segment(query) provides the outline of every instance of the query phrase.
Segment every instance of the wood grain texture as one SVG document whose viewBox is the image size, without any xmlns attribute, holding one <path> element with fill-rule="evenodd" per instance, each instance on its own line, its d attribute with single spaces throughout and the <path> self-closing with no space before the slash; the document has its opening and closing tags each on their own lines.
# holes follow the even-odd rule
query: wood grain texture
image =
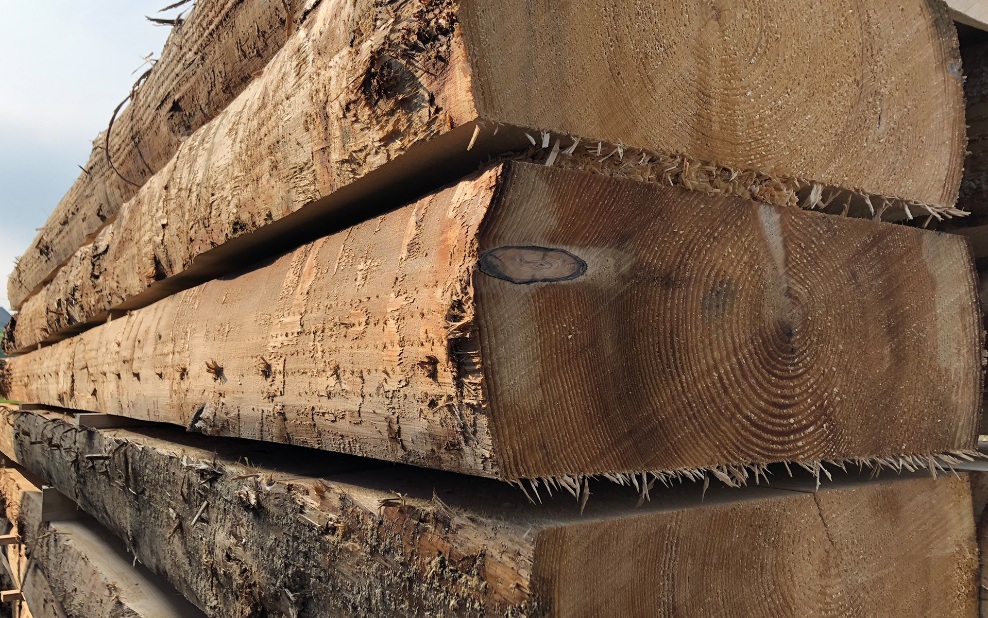
<svg viewBox="0 0 988 618">
<path fill-rule="evenodd" d="M 976 553 L 968 480 L 954 477 L 863 481 L 839 478 L 814 494 L 811 483 L 790 482 L 795 491 L 758 487 L 735 490 L 698 484 L 654 493 L 652 501 L 636 509 L 636 493 L 609 484 L 596 488 L 585 512 L 567 495 L 534 506 L 517 490 L 501 484 L 454 475 L 391 467 L 366 467 L 368 462 L 305 451 L 154 430 L 75 430 L 70 419 L 46 410 L 6 417 L 0 428 L 16 459 L 74 497 L 112 531 L 131 540 L 134 554 L 197 601 L 207 614 L 222 618 L 248 615 L 339 616 L 707 616 L 711 617 L 976 616 Z M 207 517 L 192 520 L 205 502 Z M 94 465 L 74 465 L 76 456 Z"/>
<path fill-rule="evenodd" d="M 15 310 L 79 249 L 116 216 L 120 206 L 133 197 L 140 186 L 167 164 L 183 141 L 226 107 L 282 46 L 318 0 L 297 0 L 292 3 L 266 0 L 199 0 L 180 25 L 174 28 L 157 62 L 128 104 L 112 122 L 108 150 L 105 132 L 95 138 L 91 155 L 82 172 L 18 262 L 8 282 L 8 299 Z M 112 110 L 105 110 L 109 122 Z"/>
<path fill-rule="evenodd" d="M 972 488 L 973 515 L 976 526 L 976 535 L 979 548 L 980 562 L 979 592 L 980 610 L 979 617 L 988 618 L 988 470 L 967 472 Z"/>
<path fill-rule="evenodd" d="M 892 225 L 842 218 L 522 163 L 507 162 L 398 210 L 313 243 L 240 276 L 206 283 L 52 346 L 9 360 L 0 376 L 7 398 L 182 425 L 194 431 L 287 443 L 505 479 L 702 468 L 788 460 L 801 461 L 932 454 L 973 448 L 981 401 L 981 324 L 974 274 L 966 245 L 959 237 Z M 586 265 L 582 275 L 554 282 L 516 283 L 481 271 L 484 256 L 504 247 L 542 247 L 573 256 Z M 552 264 L 515 251 L 529 271 Z"/>
<path fill-rule="evenodd" d="M 964 509 L 971 500 L 967 480 L 952 479 L 942 482 L 925 479 L 886 484 L 867 484 L 849 489 L 797 494 L 787 500 L 681 511 L 665 519 L 636 518 L 618 529 L 589 522 L 581 526 L 553 529 L 540 536 L 536 551 L 551 576 L 536 569 L 535 580 L 552 582 L 539 591 L 554 616 L 653 616 L 667 618 L 690 616 L 976 616 L 977 553 L 973 550 L 973 525 Z M 654 593 L 645 597 L 615 595 L 612 591 L 627 581 L 628 570 L 635 570 L 634 583 Z"/>
<path fill-rule="evenodd" d="M 858 0 L 805 7 L 778 0 L 749 3 L 721 0 L 702 10 L 597 1 L 566 7 L 551 3 L 456 1 L 418 3 L 324 0 L 255 81 L 225 111 L 182 144 L 177 153 L 122 210 L 116 222 L 67 261 L 48 287 L 24 305 L 7 344 L 20 351 L 114 309 L 131 309 L 135 298 L 185 272 L 224 246 L 235 260 L 263 245 L 284 241 L 284 229 L 297 233 L 341 225 L 340 217 L 366 217 L 415 197 L 415 186 L 428 191 L 453 180 L 491 154 L 529 146 L 523 132 L 550 131 L 690 156 L 699 160 L 951 208 L 955 199 L 963 153 L 963 103 L 955 33 L 942 5 L 925 1 Z M 431 142 L 430 152 L 410 150 Z M 272 222 L 285 223 L 276 234 Z"/>
<path fill-rule="evenodd" d="M 4 522 L 13 525 L 23 537 L 27 564 L 38 570 L 44 581 L 36 581 L 29 592 L 48 594 L 42 587 L 46 581 L 57 604 L 43 602 L 31 610 L 34 616 L 49 616 L 38 611 L 53 611 L 55 616 L 98 618 L 195 618 L 203 615 L 184 600 L 158 586 L 159 579 L 134 566 L 122 551 L 112 545 L 121 541 L 108 537 L 93 520 L 51 523 L 41 523 L 41 489 L 14 467 L 0 468 L 0 499 L 3 503 Z"/>
<path fill-rule="evenodd" d="M 56 597 L 47 578 L 37 565 L 31 565 L 24 577 L 21 590 L 26 600 L 18 606 L 19 614 L 15 614 L 15 618 L 68 618 L 68 617 L 60 602 Z"/>
</svg>

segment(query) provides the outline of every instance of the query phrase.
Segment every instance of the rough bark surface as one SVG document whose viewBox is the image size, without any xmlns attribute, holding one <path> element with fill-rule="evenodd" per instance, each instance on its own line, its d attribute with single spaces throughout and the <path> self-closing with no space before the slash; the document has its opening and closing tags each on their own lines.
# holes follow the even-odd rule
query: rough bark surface
<svg viewBox="0 0 988 618">
<path fill-rule="evenodd" d="M 14 468 L 2 468 L 0 472 L 0 498 L 5 524 L 9 523 L 22 537 L 25 562 L 45 579 L 32 583 L 35 592 L 48 593 L 43 587 L 46 581 L 56 602 L 43 601 L 32 611 L 32 615 L 77 618 L 194 618 L 202 614 L 183 599 L 177 599 L 160 589 L 109 545 L 119 542 L 100 533 L 96 522 L 88 518 L 78 521 L 42 522 L 41 489 Z"/>
<path fill-rule="evenodd" d="M 740 491 L 697 485 L 655 493 L 652 501 L 635 509 L 636 493 L 610 485 L 597 488 L 584 513 L 568 495 L 534 505 L 508 485 L 419 470 L 367 466 L 367 462 L 292 449 L 178 434 L 160 429 L 130 430 L 80 429 L 59 413 L 40 411 L 9 415 L 0 426 L 12 457 L 76 499 L 111 530 L 127 540 L 141 561 L 167 577 L 211 616 L 523 616 L 738 616 L 768 617 L 787 616 L 975 616 L 977 556 L 967 479 L 949 477 L 869 482 L 843 479 L 812 494 L 813 481 L 789 484 L 798 491 L 758 487 Z"/>
<path fill-rule="evenodd" d="M 140 186 L 169 162 L 181 143 L 234 100 L 288 39 L 319 0 L 296 0 L 289 2 L 266 0 L 198 0 L 194 8 L 173 31 L 162 53 L 127 105 L 115 118 L 110 128 L 109 149 L 105 132 L 94 140 L 92 153 L 82 173 L 52 213 L 14 269 L 8 283 L 8 298 L 15 310 L 104 225 L 113 220 L 121 206 L 135 195 Z"/>
<path fill-rule="evenodd" d="M 541 166 L 501 164 L 418 202 L 321 240 L 238 277 L 212 281 L 41 350 L 10 359 L 0 377 L 9 399 L 177 424 L 202 433 L 255 438 L 506 479 L 711 468 L 718 466 L 921 455 L 973 449 L 980 409 L 982 328 L 970 255 L 961 238 L 906 227 L 841 218 Z"/>
<path fill-rule="evenodd" d="M 285 235 L 270 228 L 274 221 L 309 233 L 341 222 L 301 220 L 301 211 L 366 216 L 401 203 L 395 195 L 414 196 L 413 186 L 439 187 L 492 152 L 529 145 L 522 132 L 501 125 L 573 135 L 691 156 L 735 169 L 754 170 L 947 208 L 954 206 L 963 150 L 963 108 L 955 33 L 943 7 L 923 0 L 872 0 L 807 7 L 771 0 L 752 6 L 733 0 L 721 0 L 707 11 L 685 11 L 678 5 L 642 8 L 599 0 L 568 9 L 520 2 L 448 1 L 433 3 L 323 1 L 260 76 L 220 116 L 191 136 L 93 243 L 78 250 L 46 290 L 27 303 L 7 344 L 23 349 L 113 309 L 125 309 L 150 288 L 163 289 L 161 281 L 187 273 L 195 260 L 235 239 L 259 243 L 284 242 Z M 828 57 L 828 62 L 807 67 L 796 59 Z M 245 244 L 225 247 L 242 263 Z M 402 154 L 432 139 L 432 151 Z M 469 138 L 474 125 L 480 130 L 477 142 Z"/>
<path fill-rule="evenodd" d="M 24 577 L 21 588 L 25 599 L 20 605 L 19 609 L 22 613 L 14 618 L 69 618 L 51 587 L 45 575 L 37 565 L 31 565 Z"/>
</svg>

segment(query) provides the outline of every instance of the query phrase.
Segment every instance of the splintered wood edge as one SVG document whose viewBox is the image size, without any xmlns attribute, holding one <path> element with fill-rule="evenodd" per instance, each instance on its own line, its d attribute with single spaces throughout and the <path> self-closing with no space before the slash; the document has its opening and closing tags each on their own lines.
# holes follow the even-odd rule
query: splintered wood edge
<svg viewBox="0 0 988 618">
<path fill-rule="evenodd" d="M 639 503 L 651 500 L 651 490 L 659 486 L 666 487 L 689 482 L 700 482 L 708 488 L 713 480 L 732 488 L 743 488 L 751 485 L 773 487 L 769 471 L 769 465 L 782 465 L 792 479 L 793 470 L 803 470 L 812 476 L 817 490 L 823 487 L 838 470 L 842 472 L 869 470 L 874 478 L 884 471 L 899 474 L 927 471 L 933 479 L 943 475 L 956 475 L 958 471 L 988 470 L 988 455 L 975 450 L 952 450 L 944 453 L 798 461 L 788 460 L 765 464 L 727 465 L 702 468 L 581 475 L 577 474 L 530 478 L 520 478 L 506 481 L 521 489 L 532 503 L 543 501 L 539 489 L 549 493 L 565 491 L 585 506 L 590 496 L 590 482 L 605 480 L 621 486 L 633 487 L 640 495 Z"/>
<path fill-rule="evenodd" d="M 837 215 L 891 222 L 923 220 L 922 227 L 928 226 L 931 221 L 967 217 L 969 213 L 950 204 L 927 203 L 899 196 L 872 193 L 860 188 L 838 186 L 810 178 L 769 174 L 755 169 L 733 168 L 716 162 L 700 160 L 686 154 L 631 147 L 602 140 L 512 126 L 510 130 L 524 133 L 531 146 L 523 153 L 504 157 L 551 166 L 555 165 L 615 177 L 632 179 L 664 186 L 674 186 L 707 194 L 738 197 L 760 203 L 819 211 Z M 477 120 L 477 131 L 503 131 L 505 125 L 494 125 L 493 130 L 482 120 Z"/>
</svg>

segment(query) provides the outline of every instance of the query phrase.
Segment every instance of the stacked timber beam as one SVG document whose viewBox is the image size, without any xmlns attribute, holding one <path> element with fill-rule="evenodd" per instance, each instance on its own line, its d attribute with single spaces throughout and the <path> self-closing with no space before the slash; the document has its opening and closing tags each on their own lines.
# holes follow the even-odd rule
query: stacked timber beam
<svg viewBox="0 0 988 618">
<path fill-rule="evenodd" d="M 928 606 L 953 616 L 972 615 L 975 601 L 968 576 L 973 570 L 971 499 L 967 480 L 918 478 L 873 482 L 843 478 L 815 494 L 813 478 L 743 491 L 688 485 L 634 510 L 635 496 L 603 485 L 581 515 L 567 495 L 533 504 L 507 485 L 441 473 L 424 473 L 351 458 L 186 434 L 163 428 L 109 430 L 81 427 L 62 412 L 39 410 L 7 413 L 0 425 L 0 450 L 70 494 L 109 529 L 129 540 L 134 554 L 213 615 L 511 615 L 537 613 L 536 598 L 556 615 L 844 615 L 915 615 L 916 608 Z M 885 565 L 904 562 L 913 566 L 907 580 Z"/>
<path fill-rule="evenodd" d="M 977 457 L 984 337 L 972 259 L 964 239 L 907 225 L 956 217 L 964 139 L 964 107 L 956 35 L 945 6 L 918 0 L 861 0 L 854 8 L 722 1 L 700 11 L 664 2 L 641 7 L 598 0 L 566 7 L 507 1 L 237 3 L 200 0 L 94 149 L 93 159 L 17 266 L 8 291 L 19 312 L 7 329 L 0 394 L 28 405 L 0 411 L 0 449 L 15 475 L 32 474 L 97 521 L 145 566 L 207 616 L 439 615 L 974 616 L 978 567 L 968 478 L 869 480 L 846 469 L 941 472 Z M 26 559 L 37 561 L 67 615 L 101 615 L 74 605 L 48 532 L 65 533 L 43 518 L 19 523 Z M 23 502 L 19 481 L 0 491 L 10 504 Z"/>
<path fill-rule="evenodd" d="M 3 497 L 2 523 L 18 541 L 4 547 L 4 566 L 21 588 L 9 592 L 3 602 L 15 604 L 15 614 L 22 616 L 83 616 L 95 618 L 149 618 L 163 616 L 197 617 L 203 614 L 163 581 L 143 568 L 136 568 L 127 557 L 122 541 L 112 536 L 68 499 L 54 490 L 41 487 L 31 475 L 9 465 L 0 471 L 0 491 Z"/>
</svg>

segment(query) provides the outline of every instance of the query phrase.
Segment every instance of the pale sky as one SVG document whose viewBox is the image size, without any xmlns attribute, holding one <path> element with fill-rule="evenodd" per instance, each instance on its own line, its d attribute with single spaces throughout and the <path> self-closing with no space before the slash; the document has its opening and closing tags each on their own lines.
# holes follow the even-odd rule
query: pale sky
<svg viewBox="0 0 988 618">
<path fill-rule="evenodd" d="M 144 16 L 153 15 L 175 0 L 0 0 L 0 119 L 0 305 L 8 309 L 7 282 L 15 257 L 22 254 L 50 213 L 80 173 L 79 165 L 86 164 L 94 137 L 106 127 L 114 108 L 127 94 L 135 79 L 147 68 L 142 58 L 152 53 L 158 58 L 170 28 L 149 23 Z M 171 17 L 192 4 L 159 16 Z"/>
</svg>

